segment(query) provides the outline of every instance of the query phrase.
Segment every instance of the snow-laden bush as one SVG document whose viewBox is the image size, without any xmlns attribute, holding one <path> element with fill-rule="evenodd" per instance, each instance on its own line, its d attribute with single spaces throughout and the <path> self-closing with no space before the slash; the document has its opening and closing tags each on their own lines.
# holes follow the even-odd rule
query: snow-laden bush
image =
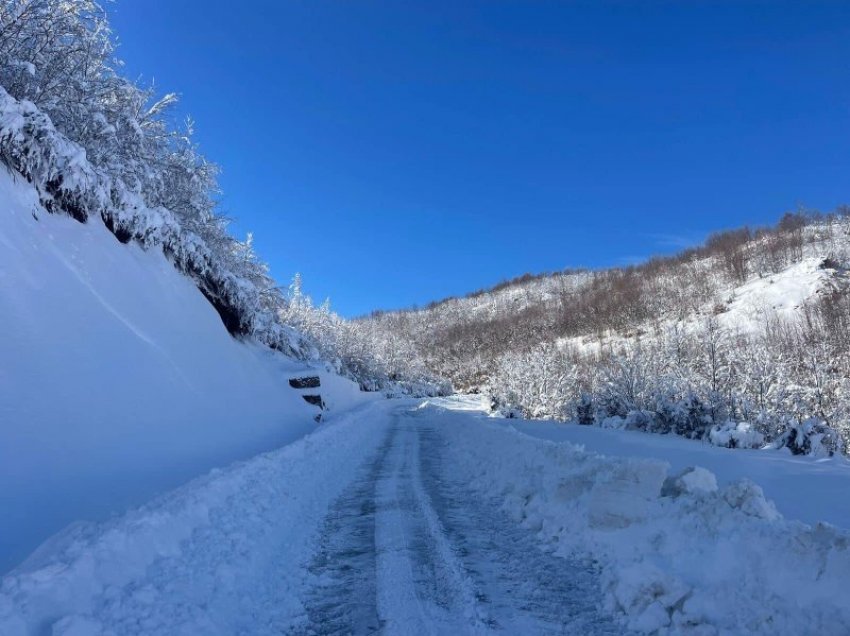
<svg viewBox="0 0 850 636">
<path fill-rule="evenodd" d="M 725 423 L 713 426 L 709 433 L 709 439 L 712 444 L 728 448 L 761 448 L 764 444 L 764 435 L 757 431 L 750 423 L 742 422 L 727 421 Z"/>
<path fill-rule="evenodd" d="M 800 317 L 782 318 L 769 311 L 763 311 L 764 331 L 741 333 L 719 327 L 711 316 L 686 331 L 674 326 L 635 342 L 624 340 L 617 347 L 599 351 L 573 345 L 542 345 L 529 351 L 507 353 L 498 358 L 488 379 L 490 389 L 500 400 L 522 409 L 524 416 L 550 418 L 611 427 L 624 427 L 651 433 L 672 434 L 731 447 L 785 446 L 806 454 L 844 452 L 850 433 L 850 386 L 842 371 L 850 367 L 850 340 L 843 335 L 850 327 L 850 303 L 833 294 L 820 310 L 804 306 Z M 821 425 L 799 425 L 813 417 L 819 422 L 830 421 L 831 430 L 825 431 Z"/>
<path fill-rule="evenodd" d="M 707 429 L 711 424 L 711 417 L 702 400 L 689 390 L 684 396 L 666 395 L 660 399 L 657 411 L 658 430 L 651 432 L 671 432 L 681 436 L 693 439 L 702 439 Z"/>
<path fill-rule="evenodd" d="M 655 414 L 650 411 L 644 410 L 634 409 L 629 411 L 624 421 L 624 427 L 628 430 L 649 431 L 652 429 L 655 418 Z"/>
<path fill-rule="evenodd" d="M 832 456 L 836 453 L 844 452 L 845 448 L 842 438 L 834 429 L 816 418 L 811 418 L 801 423 L 791 423 L 775 445 L 779 448 L 786 448 L 796 455 L 810 455 L 818 457 Z"/>
<path fill-rule="evenodd" d="M 599 422 L 599 426 L 603 428 L 619 430 L 626 428 L 626 419 L 620 416 L 615 415 L 602 418 Z"/>
<path fill-rule="evenodd" d="M 592 399 L 588 394 L 583 393 L 576 402 L 575 407 L 575 419 L 579 424 L 586 425 L 590 425 L 594 423 L 595 419 L 595 413 Z"/>
</svg>

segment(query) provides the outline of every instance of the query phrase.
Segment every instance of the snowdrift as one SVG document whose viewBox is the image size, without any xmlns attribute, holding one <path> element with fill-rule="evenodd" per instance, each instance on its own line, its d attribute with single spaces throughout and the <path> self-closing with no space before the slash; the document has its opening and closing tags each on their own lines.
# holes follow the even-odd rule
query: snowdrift
<svg viewBox="0 0 850 636">
<path fill-rule="evenodd" d="M 24 565 L 0 580 L 0 635 L 21 636 L 49 633 L 59 636 L 92 636 L 105 634 L 220 634 L 283 633 L 280 626 L 297 621 L 305 612 L 300 598 L 314 577 L 301 562 L 318 548 L 316 527 L 361 465 L 363 448 L 374 448 L 386 436 L 386 410 L 398 402 L 376 399 L 351 412 L 333 416 L 333 422 L 283 448 L 210 472 L 123 515 L 100 524 L 80 524 L 58 535 L 40 548 Z M 257 615 L 269 617 L 270 624 L 256 624 Z"/>
<path fill-rule="evenodd" d="M 21 560 L 45 538 L 77 519 L 101 519 L 128 506 L 136 505 L 209 469 L 277 447 L 313 429 L 316 410 L 287 386 L 288 377 L 305 369 L 304 365 L 259 345 L 232 339 L 215 311 L 190 279 L 176 271 L 157 247 L 146 251 L 136 244 L 122 245 L 95 214 L 85 224 L 45 211 L 34 188 L 22 178 L 0 168 L 0 511 L 0 573 Z M 356 385 L 338 378 L 327 378 L 329 403 L 349 404 L 358 400 Z"/>
<path fill-rule="evenodd" d="M 444 417 L 457 418 L 456 426 L 446 425 L 454 465 L 461 467 L 470 484 L 484 495 L 498 498 L 510 515 L 538 533 L 538 538 L 550 549 L 569 556 L 588 556 L 601 565 L 607 608 L 622 615 L 629 628 L 643 633 L 684 634 L 842 635 L 850 632 L 850 533 L 825 523 L 811 525 L 784 519 L 757 484 L 742 479 L 719 488 L 715 474 L 696 466 L 673 472 L 665 461 L 606 457 L 569 443 L 535 439 L 484 417 L 473 419 L 446 411 Z"/>
</svg>

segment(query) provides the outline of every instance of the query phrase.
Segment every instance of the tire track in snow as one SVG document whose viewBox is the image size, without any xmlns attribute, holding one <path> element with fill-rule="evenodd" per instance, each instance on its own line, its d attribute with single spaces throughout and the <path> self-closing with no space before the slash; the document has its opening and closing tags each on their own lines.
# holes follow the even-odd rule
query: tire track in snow
<svg viewBox="0 0 850 636">
<path fill-rule="evenodd" d="M 493 501 L 480 501 L 472 491 L 452 478 L 451 466 L 446 463 L 443 451 L 445 443 L 439 432 L 439 416 L 429 410 L 396 414 L 387 438 L 373 460 L 331 509 L 323 528 L 322 546 L 310 567 L 318 582 L 305 602 L 309 623 L 303 634 L 457 634 L 512 633 L 620 634 L 621 628 L 598 609 L 600 594 L 596 573 L 584 564 L 547 554 L 539 548 L 531 532 L 510 520 Z"/>
<path fill-rule="evenodd" d="M 396 434 L 396 428 L 391 428 L 385 440 L 378 450 L 373 461 L 362 468 L 357 478 L 335 503 L 325 519 L 322 531 L 321 546 L 307 569 L 317 579 L 313 589 L 304 602 L 309 624 L 297 633 L 309 635 L 354 634 L 373 634 L 380 630 L 381 623 L 378 617 L 376 603 L 376 556 L 374 546 L 375 524 L 375 485 L 384 465 L 389 450 Z"/>
<path fill-rule="evenodd" d="M 441 525 L 422 486 L 418 435 L 410 415 L 401 415 L 395 421 L 396 443 L 388 455 L 386 468 L 376 486 L 377 515 L 375 540 L 377 552 L 377 605 L 387 634 L 449 634 L 482 633 L 486 631 L 476 617 L 474 596 L 466 581 L 465 574 L 447 542 Z"/>
<path fill-rule="evenodd" d="M 345 634 L 426 634 L 471 633 L 467 615 L 458 604 L 457 568 L 444 558 L 449 548 L 440 545 L 441 529 L 434 525 L 436 517 L 414 482 L 419 472 L 416 434 L 405 417 L 395 417 L 387 438 L 371 462 L 361 470 L 360 475 L 335 503 L 329 512 L 322 529 L 321 547 L 308 567 L 315 580 L 314 588 L 304 601 L 308 622 L 298 633 L 308 635 Z"/>
<path fill-rule="evenodd" d="M 562 558 L 543 551 L 530 531 L 515 523 L 499 508 L 498 501 L 484 500 L 455 477 L 443 451 L 447 443 L 439 433 L 439 425 L 433 423 L 434 412 L 425 411 L 417 428 L 422 448 L 421 470 L 424 485 L 446 533 L 476 590 L 479 615 L 493 631 L 512 634 L 555 634 L 612 635 L 624 633 L 623 628 L 600 609 L 601 592 L 597 575 L 593 568 L 577 560 Z"/>
</svg>

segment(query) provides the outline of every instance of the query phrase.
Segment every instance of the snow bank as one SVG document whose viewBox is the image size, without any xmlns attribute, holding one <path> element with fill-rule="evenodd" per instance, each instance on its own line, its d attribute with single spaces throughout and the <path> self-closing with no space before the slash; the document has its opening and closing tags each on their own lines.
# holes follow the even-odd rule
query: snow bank
<svg viewBox="0 0 850 636">
<path fill-rule="evenodd" d="M 25 636 L 50 633 L 60 636 L 108 634 L 197 634 L 282 633 L 280 625 L 296 624 L 305 611 L 299 599 L 314 581 L 305 564 L 317 548 L 317 528 L 332 502 L 351 481 L 363 460 L 363 448 L 375 448 L 385 436 L 389 418 L 382 416 L 383 409 L 399 405 L 382 399 L 337 417 L 310 435 L 286 447 L 209 474 L 107 523 L 76 526 L 49 541 L 20 568 L 0 581 L 0 635 Z M 266 616 L 280 623 L 257 624 L 256 616 Z"/>
<path fill-rule="evenodd" d="M 842 456 L 819 458 L 810 456 L 792 455 L 788 450 L 730 449 L 699 443 L 674 435 L 648 435 L 640 431 L 609 430 L 598 427 L 539 420 L 514 422 L 509 422 L 524 434 L 542 439 L 579 445 L 590 451 L 612 456 L 660 459 L 668 463 L 673 471 L 680 471 L 690 466 L 699 465 L 713 471 L 722 487 L 740 479 L 749 479 L 759 484 L 785 517 L 811 524 L 824 521 L 840 527 L 850 529 L 850 502 L 846 495 L 850 488 L 850 460 Z"/>
<path fill-rule="evenodd" d="M 452 443 L 448 447 L 454 465 L 477 491 L 503 499 L 505 509 L 515 518 L 536 531 L 540 539 L 560 554 L 592 556 L 601 566 L 607 607 L 622 614 L 629 628 L 645 633 L 696 634 L 847 634 L 850 630 L 850 533 L 825 524 L 809 525 L 784 519 L 755 483 L 744 479 L 719 488 L 712 472 L 696 466 L 671 474 L 667 462 L 602 456 L 568 443 L 556 443 L 529 437 L 504 424 L 444 411 L 444 417 L 457 419 L 444 428 Z"/>
<path fill-rule="evenodd" d="M 189 279 L 178 273 L 157 249 L 145 251 L 135 244 L 121 245 L 94 214 L 86 224 L 44 211 L 32 186 L 0 168 L 0 511 L 0 573 L 21 560 L 44 539 L 77 519 L 102 519 L 215 467 L 280 446 L 314 429 L 314 410 L 287 386 L 288 377 L 305 366 L 263 347 L 231 338 L 217 314 Z M 348 405 L 356 401 L 354 385 L 338 378 L 334 384 Z"/>
</svg>

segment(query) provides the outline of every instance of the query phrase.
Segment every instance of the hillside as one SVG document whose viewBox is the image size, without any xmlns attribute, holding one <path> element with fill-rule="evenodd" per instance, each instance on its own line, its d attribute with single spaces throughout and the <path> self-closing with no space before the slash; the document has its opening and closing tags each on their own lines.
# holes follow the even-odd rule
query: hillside
<svg viewBox="0 0 850 636">
<path fill-rule="evenodd" d="M 97 3 L 86 0 L 25 0 L 0 4 L 0 358 L 0 572 L 14 565 L 53 533 L 80 519 L 102 520 L 212 468 L 291 442 L 315 428 L 316 407 L 307 405 L 287 383 L 292 374 L 321 375 L 324 405 L 333 413 L 366 399 L 359 389 L 397 393 L 435 389 L 419 367 L 389 362 L 362 331 L 354 329 L 327 308 L 315 308 L 299 289 L 283 292 L 253 249 L 252 240 L 233 237 L 219 208 L 218 169 L 197 150 L 190 127 L 173 122 L 175 95 L 159 96 L 122 76 L 106 14 Z"/>
<path fill-rule="evenodd" d="M 31 184 L 43 209 L 52 214 L 65 215 L 82 224 L 100 220 L 118 242 L 161 253 L 175 269 L 189 278 L 217 313 L 228 332 L 236 338 L 248 338 L 292 357 L 326 361 L 342 374 L 370 390 L 434 392 L 437 388 L 411 355 L 399 355 L 405 349 L 403 342 L 376 341 L 373 334 L 346 323 L 326 306 L 315 309 L 297 285 L 288 295 L 270 275 L 268 267 L 254 251 L 251 234 L 242 240 L 229 232 L 229 218 L 220 210 L 219 168 L 201 153 L 194 140 L 191 122 L 175 122 L 176 94 L 157 96 L 153 88 L 141 86 L 121 75 L 122 63 L 114 56 L 116 46 L 105 11 L 93 0 L 22 0 L 0 4 L 0 162 L 15 175 Z"/>
<path fill-rule="evenodd" d="M 0 333 L 0 484 L 0 507 L 5 511 L 0 527 L 0 570 L 10 567 L 50 535 L 76 519 L 102 519 L 217 466 L 282 445 L 314 429 L 316 411 L 286 384 L 289 377 L 307 372 L 309 365 L 253 342 L 232 339 L 213 308 L 186 277 L 175 270 L 160 253 L 120 244 L 98 218 L 82 226 L 69 217 L 48 214 L 30 184 L 0 169 Z M 355 383 L 325 374 L 325 399 L 332 411 L 347 405 L 358 392 Z"/>
<path fill-rule="evenodd" d="M 432 372 L 450 379 L 458 390 L 489 393 L 503 410 L 520 409 L 526 417 L 546 417 L 704 438 L 729 446 L 787 445 L 795 451 L 829 453 L 844 448 L 850 434 L 850 398 L 847 382 L 850 342 L 846 336 L 850 310 L 847 269 L 850 264 L 850 224 L 843 209 L 833 214 L 789 213 L 773 228 L 735 230 L 714 234 L 702 246 L 636 266 L 597 271 L 572 271 L 519 279 L 461 298 L 452 298 L 418 310 L 374 314 L 364 320 L 412 340 Z"/>
</svg>

